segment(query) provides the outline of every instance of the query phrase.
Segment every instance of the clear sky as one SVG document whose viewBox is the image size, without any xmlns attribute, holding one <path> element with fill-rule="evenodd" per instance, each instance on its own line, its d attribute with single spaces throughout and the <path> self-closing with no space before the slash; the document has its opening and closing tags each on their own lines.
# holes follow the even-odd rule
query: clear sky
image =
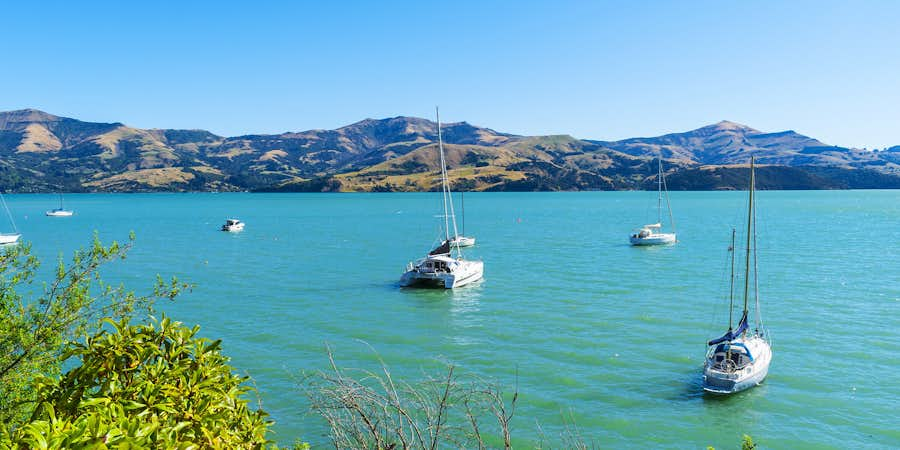
<svg viewBox="0 0 900 450">
<path fill-rule="evenodd" d="M 437 103 L 446 121 L 462 121 L 517 134 L 570 134 L 577 137 L 608 140 L 689 130 L 727 118 L 764 131 L 796 130 L 830 144 L 871 148 L 900 145 L 900 2 L 775 1 L 637 2 L 500 1 L 236 2 L 191 2 L 172 2 L 6 2 L 0 10 L 0 110 L 32 108 L 89 121 L 120 121 L 140 128 L 201 128 L 225 135 L 334 128 L 363 119 L 410 115 L 430 118 Z"/>
</svg>

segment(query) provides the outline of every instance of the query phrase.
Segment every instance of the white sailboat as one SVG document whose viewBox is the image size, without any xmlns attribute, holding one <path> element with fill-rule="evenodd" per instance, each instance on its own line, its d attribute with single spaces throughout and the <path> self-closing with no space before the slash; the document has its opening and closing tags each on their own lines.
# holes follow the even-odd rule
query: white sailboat
<svg viewBox="0 0 900 450">
<path fill-rule="evenodd" d="M 451 245 L 455 245 L 459 247 L 467 247 L 474 246 L 476 241 L 475 237 L 471 237 L 465 236 L 465 212 L 464 193 L 460 191 L 460 196 L 462 216 L 462 234 L 457 235 L 451 238 L 450 241 Z"/>
<path fill-rule="evenodd" d="M 18 232 L 14 221 L 11 213 L 5 201 L 4 196 L 0 192 L 0 200 L 9 219 L 13 227 L 14 233 L 0 233 L 0 245 L 9 245 L 14 244 L 18 242 L 21 236 Z"/>
<path fill-rule="evenodd" d="M 675 224 L 670 205 L 668 193 L 663 172 L 660 158 L 658 161 L 658 205 L 657 209 L 658 215 L 656 223 L 644 225 L 638 229 L 629 238 L 631 245 L 640 246 L 661 245 L 672 244 L 676 242 Z M 662 207 L 663 193 L 665 193 L 666 208 L 669 214 L 669 219 L 672 227 L 672 231 L 668 233 L 662 232 Z"/>
<path fill-rule="evenodd" d="M 483 279 L 483 262 L 464 259 L 461 252 L 459 240 L 453 241 L 451 237 L 451 225 L 453 238 L 459 236 L 457 228 L 452 199 L 449 187 L 441 135 L 439 113 L 436 107 L 438 135 L 438 147 L 440 156 L 444 228 L 444 240 L 439 246 L 417 261 L 408 263 L 406 270 L 400 278 L 400 285 L 404 287 L 413 286 L 435 286 L 449 289 L 463 286 Z"/>
<path fill-rule="evenodd" d="M 729 394 L 745 390 L 761 383 L 767 375 L 772 356 L 772 349 L 766 337 L 760 315 L 757 267 L 757 254 L 754 194 L 755 188 L 754 159 L 751 158 L 745 265 L 743 312 L 736 329 L 732 327 L 734 291 L 734 255 L 736 251 L 734 243 L 734 230 L 732 230 L 732 247 L 731 291 L 729 307 L 729 328 L 725 334 L 709 341 L 703 374 L 703 389 L 708 392 L 718 394 Z M 751 265 L 751 253 L 753 258 L 753 267 L 755 315 L 755 326 L 751 333 L 749 323 L 749 308 Z"/>
<path fill-rule="evenodd" d="M 59 207 L 45 212 L 45 215 L 51 217 L 67 217 L 72 216 L 74 212 L 72 210 L 68 210 L 64 208 L 62 193 L 59 193 Z"/>
</svg>

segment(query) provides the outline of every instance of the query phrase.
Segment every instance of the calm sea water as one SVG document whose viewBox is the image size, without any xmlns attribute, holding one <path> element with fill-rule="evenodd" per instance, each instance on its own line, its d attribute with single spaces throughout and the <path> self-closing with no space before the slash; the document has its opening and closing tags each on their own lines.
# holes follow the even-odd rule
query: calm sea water
<svg viewBox="0 0 900 450">
<path fill-rule="evenodd" d="M 382 357 L 397 377 L 414 380 L 450 361 L 468 375 L 490 378 L 513 388 L 518 371 L 519 405 L 512 427 L 523 448 L 536 442 L 539 424 L 549 442 L 573 422 L 585 438 L 605 448 L 735 448 L 744 432 L 770 448 L 879 448 L 900 446 L 900 247 L 900 191 L 759 192 L 758 196 L 761 294 L 764 319 L 774 338 L 774 360 L 764 385 L 725 399 L 701 394 L 700 375 L 706 340 L 722 332 L 727 321 L 728 244 L 731 226 L 742 227 L 746 192 L 675 192 L 671 194 L 680 243 L 668 248 L 631 248 L 626 241 L 631 228 L 655 220 L 655 193 L 643 192 L 542 193 L 473 193 L 466 196 L 466 230 L 479 244 L 465 255 L 485 260 L 485 282 L 455 291 L 398 289 L 397 280 L 407 262 L 427 252 L 438 236 L 438 194 L 192 194 L 70 195 L 65 198 L 77 215 L 63 219 L 42 216 L 58 202 L 52 195 L 7 195 L 7 199 L 19 229 L 49 269 L 57 257 L 89 243 L 95 229 L 103 240 L 125 240 L 132 229 L 138 240 L 127 261 L 108 267 L 107 278 L 145 292 L 157 273 L 195 283 L 194 291 L 160 308 L 175 319 L 202 326 L 202 335 L 221 339 L 235 367 L 256 379 L 264 407 L 276 420 L 277 441 L 287 445 L 298 437 L 319 445 L 328 442 L 321 421 L 306 412 L 306 400 L 296 386 L 302 371 L 327 369 L 326 342 L 342 366 L 376 369 Z M 217 232 L 225 218 L 234 216 L 248 223 L 243 234 Z"/>
</svg>

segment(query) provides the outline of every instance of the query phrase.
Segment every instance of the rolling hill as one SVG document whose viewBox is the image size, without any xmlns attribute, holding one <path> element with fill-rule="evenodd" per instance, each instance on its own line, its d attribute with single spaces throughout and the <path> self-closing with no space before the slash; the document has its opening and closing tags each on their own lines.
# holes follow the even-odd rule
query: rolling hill
<svg viewBox="0 0 900 450">
<path fill-rule="evenodd" d="M 416 191 L 437 189 L 438 165 L 435 124 L 429 120 L 411 117 L 366 119 L 337 129 L 225 137 L 202 130 L 140 129 L 120 123 L 92 123 L 27 109 L 0 113 L 0 189 L 19 192 L 76 191 L 111 192 L 156 191 Z M 830 146 L 792 131 L 765 133 L 743 125 L 725 121 L 687 132 L 617 141 L 582 140 L 569 136 L 517 136 L 461 122 L 442 125 L 450 176 L 457 190 L 585 190 L 640 189 L 651 186 L 655 176 L 654 159 L 661 155 L 670 174 L 670 189 L 727 189 L 741 186 L 740 167 L 754 154 L 761 165 L 760 178 L 772 189 L 900 188 L 900 146 L 876 152 Z"/>
</svg>

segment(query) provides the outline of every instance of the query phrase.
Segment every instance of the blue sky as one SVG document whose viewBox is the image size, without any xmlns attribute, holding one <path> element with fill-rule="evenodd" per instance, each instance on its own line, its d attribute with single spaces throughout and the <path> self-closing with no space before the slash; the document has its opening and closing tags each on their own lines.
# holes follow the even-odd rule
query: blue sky
<svg viewBox="0 0 900 450">
<path fill-rule="evenodd" d="M 689 130 L 727 118 L 766 131 L 795 130 L 835 145 L 878 148 L 900 143 L 900 2 L 721 2 L 528 2 L 430 2 L 421 0 L 404 2 L 156 2 L 143 7 L 125 2 L 15 2 L 4 5 L 0 17 L 3 53 L 0 69 L 0 111 L 30 107 L 88 121 L 119 121 L 141 128 L 201 128 L 225 135 L 334 128 L 363 119 L 410 115 L 430 118 L 437 103 L 446 121 L 462 121 L 518 134 L 570 134 L 580 138 L 615 139 Z"/>
</svg>

